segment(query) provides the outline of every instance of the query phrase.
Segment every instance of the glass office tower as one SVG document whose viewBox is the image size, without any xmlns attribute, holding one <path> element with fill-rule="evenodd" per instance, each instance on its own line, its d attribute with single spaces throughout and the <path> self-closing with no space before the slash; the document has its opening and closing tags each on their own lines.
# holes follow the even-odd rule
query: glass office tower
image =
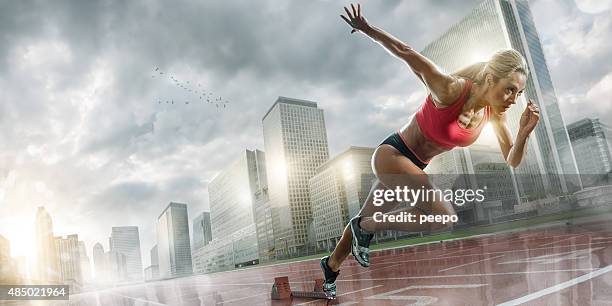
<svg viewBox="0 0 612 306">
<path fill-rule="evenodd" d="M 527 155 L 520 166 L 513 170 L 514 181 L 521 201 L 530 200 L 550 195 L 559 195 L 569 193 L 581 188 L 576 162 L 554 90 L 542 48 L 527 1 L 521 0 L 486 0 L 480 4 L 462 20 L 450 27 L 448 31 L 427 46 L 422 53 L 446 71 L 451 72 L 478 61 L 486 61 L 497 49 L 512 48 L 523 54 L 527 61 L 530 72 L 523 97 L 507 113 L 507 124 L 514 138 L 518 130 L 520 117 L 527 103 L 526 97 L 532 98 L 541 110 L 540 122 L 530 138 Z M 464 164 L 451 163 L 454 169 L 435 169 L 447 173 L 475 173 L 469 158 L 469 148 L 458 148 L 437 158 L 441 163 L 445 160 L 462 160 Z M 458 159 L 457 154 L 464 156 Z"/>
<path fill-rule="evenodd" d="M 272 212 L 272 221 L 275 243 L 276 254 L 298 254 L 305 251 L 308 238 L 307 230 L 312 218 L 312 213 L 309 189 L 309 179 L 315 174 L 318 167 L 329 159 L 329 152 L 323 110 L 317 107 L 315 102 L 283 97 L 279 97 L 262 119 L 266 160 L 266 167 L 269 199 Z"/>
<path fill-rule="evenodd" d="M 156 224 L 159 272 L 159 277 L 163 279 L 171 278 L 189 275 L 193 273 L 188 221 L 187 204 L 171 202 L 159 216 Z"/>
<path fill-rule="evenodd" d="M 110 250 L 124 254 L 126 256 L 127 264 L 127 278 L 130 280 L 142 280 L 143 276 L 143 272 L 141 258 L 141 253 L 139 235 L 139 230 L 137 226 L 123 226 L 119 227 L 112 227 Z"/>
</svg>

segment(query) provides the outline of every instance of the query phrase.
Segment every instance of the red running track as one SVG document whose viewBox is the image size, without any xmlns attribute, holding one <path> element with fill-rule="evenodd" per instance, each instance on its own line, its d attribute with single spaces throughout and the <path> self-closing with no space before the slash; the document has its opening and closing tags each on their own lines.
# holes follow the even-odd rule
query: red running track
<svg viewBox="0 0 612 306">
<path fill-rule="evenodd" d="M 570 225 L 561 225 L 512 233 L 496 234 L 466 239 L 379 251 L 371 254 L 372 268 L 361 268 L 351 257 L 343 264 L 338 282 L 338 299 L 328 303 L 332 305 L 591 305 L 612 305 L 612 220 Z M 311 289 L 315 278 L 322 278 L 318 260 L 310 260 L 304 262 L 262 267 L 144 284 L 73 296 L 69 305 L 327 305 L 326 300 L 296 299 L 289 301 L 270 301 L 270 289 L 275 276 L 288 276 L 293 290 Z"/>
</svg>

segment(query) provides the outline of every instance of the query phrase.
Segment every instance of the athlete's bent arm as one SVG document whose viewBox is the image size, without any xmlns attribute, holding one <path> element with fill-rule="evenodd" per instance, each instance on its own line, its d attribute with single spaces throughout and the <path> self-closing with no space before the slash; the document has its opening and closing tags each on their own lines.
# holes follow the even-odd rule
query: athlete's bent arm
<svg viewBox="0 0 612 306">
<path fill-rule="evenodd" d="M 539 109 L 529 98 L 529 102 L 521 117 L 519 125 L 519 130 L 516 137 L 516 142 L 513 143 L 510 132 L 506 124 L 505 114 L 495 115 L 491 116 L 491 122 L 504 158 L 508 164 L 514 168 L 518 166 L 522 162 L 527 150 L 527 141 L 532 131 L 533 131 L 539 120 Z"/>
</svg>

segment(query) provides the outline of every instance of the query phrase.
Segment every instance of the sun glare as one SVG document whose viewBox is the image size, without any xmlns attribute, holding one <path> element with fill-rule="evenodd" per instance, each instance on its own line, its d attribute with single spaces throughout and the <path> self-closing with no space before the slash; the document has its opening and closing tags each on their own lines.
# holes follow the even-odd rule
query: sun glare
<svg viewBox="0 0 612 306">
<path fill-rule="evenodd" d="M 480 135 L 476 141 L 475 144 L 483 145 L 495 148 L 499 147 L 498 146 L 497 139 L 496 137 L 492 126 L 491 123 L 487 123 L 483 128 Z"/>
</svg>

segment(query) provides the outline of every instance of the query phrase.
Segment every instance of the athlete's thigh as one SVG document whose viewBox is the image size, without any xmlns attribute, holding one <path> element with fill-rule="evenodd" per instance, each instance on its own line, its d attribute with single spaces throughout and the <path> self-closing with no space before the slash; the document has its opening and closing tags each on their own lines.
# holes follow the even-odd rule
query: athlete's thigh
<svg viewBox="0 0 612 306">
<path fill-rule="evenodd" d="M 389 145 L 380 145 L 374 153 L 372 160 L 372 167 L 378 179 L 389 189 L 394 189 L 398 186 L 402 187 L 406 186 L 410 188 L 433 188 L 433 185 L 430 183 L 428 175 L 411 161 L 410 159 L 403 155 L 396 149 Z"/>
<path fill-rule="evenodd" d="M 423 190 L 433 189 L 434 187 L 426 173 L 412 162 L 410 159 L 403 155 L 396 149 L 388 145 L 382 145 L 375 151 L 372 162 L 374 170 L 379 180 L 388 188 L 394 190 L 398 188 L 402 191 L 406 188 L 410 189 Z M 427 214 L 431 214 L 432 210 L 432 203 L 419 201 L 413 205 Z"/>
<path fill-rule="evenodd" d="M 375 205 L 374 201 L 376 196 L 375 192 L 382 193 L 388 189 L 380 180 L 376 179 L 372 186 L 364 204 L 361 209 L 359 213 L 360 216 L 369 217 L 373 216 L 373 214 L 377 212 L 386 213 L 393 210 L 398 206 L 399 202 L 395 201 L 386 202 L 382 199 L 383 201 L 381 205 Z"/>
</svg>

